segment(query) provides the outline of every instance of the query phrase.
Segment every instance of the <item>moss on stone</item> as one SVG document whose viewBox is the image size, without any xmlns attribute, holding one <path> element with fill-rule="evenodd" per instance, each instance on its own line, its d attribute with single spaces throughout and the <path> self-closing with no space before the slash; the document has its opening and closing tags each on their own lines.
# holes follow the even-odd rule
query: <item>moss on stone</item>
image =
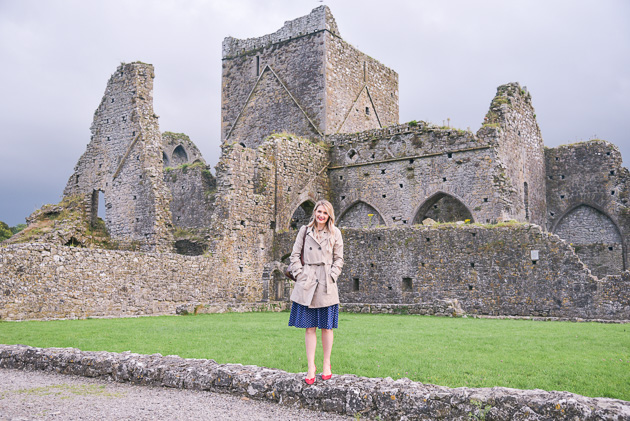
<svg viewBox="0 0 630 421">
<path fill-rule="evenodd" d="M 28 226 L 9 240 L 11 244 L 38 242 L 46 242 L 72 246 L 76 246 L 92 248 L 116 249 L 120 246 L 110 238 L 104 221 L 97 217 L 93 225 L 85 210 L 83 199 L 77 195 L 64 197 L 60 203 L 44 205 L 27 218 Z"/>
</svg>

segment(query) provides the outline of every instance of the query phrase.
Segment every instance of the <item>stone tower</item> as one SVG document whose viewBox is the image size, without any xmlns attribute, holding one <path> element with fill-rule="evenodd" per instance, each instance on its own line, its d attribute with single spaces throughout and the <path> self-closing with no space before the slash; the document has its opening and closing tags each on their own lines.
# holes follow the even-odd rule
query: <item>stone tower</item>
<svg viewBox="0 0 630 421">
<path fill-rule="evenodd" d="M 224 142 L 239 143 L 249 147 L 260 145 L 266 136 L 275 132 L 288 132 L 315 140 L 324 140 L 327 135 L 375 129 L 398 123 L 398 77 L 397 73 L 348 44 L 340 36 L 335 20 L 327 6 L 320 6 L 306 16 L 287 22 L 276 32 L 261 37 L 241 40 L 229 37 L 223 41 L 221 137 Z"/>
</svg>

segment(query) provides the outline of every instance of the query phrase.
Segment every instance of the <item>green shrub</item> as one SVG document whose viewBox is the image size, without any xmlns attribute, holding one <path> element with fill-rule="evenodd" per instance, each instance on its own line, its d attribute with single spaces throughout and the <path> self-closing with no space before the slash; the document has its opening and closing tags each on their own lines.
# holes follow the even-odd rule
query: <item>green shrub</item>
<svg viewBox="0 0 630 421">
<path fill-rule="evenodd" d="M 26 228 L 28 226 L 25 224 L 18 224 L 15 226 L 10 228 L 11 231 L 14 235 Z"/>
<path fill-rule="evenodd" d="M 5 223 L 1 221 L 0 222 L 0 241 L 3 241 L 11 237 L 13 234 L 9 226 Z"/>
</svg>

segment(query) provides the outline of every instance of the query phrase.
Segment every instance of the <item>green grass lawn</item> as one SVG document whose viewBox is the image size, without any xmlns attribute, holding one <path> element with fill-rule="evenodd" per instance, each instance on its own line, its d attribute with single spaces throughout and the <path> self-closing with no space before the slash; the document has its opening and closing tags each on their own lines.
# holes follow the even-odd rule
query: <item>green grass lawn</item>
<svg viewBox="0 0 630 421">
<path fill-rule="evenodd" d="M 355 314 L 341 313 L 332 356 L 333 373 L 349 373 L 372 377 L 409 378 L 416 381 L 453 387 L 486 387 L 501 386 L 524 389 L 562 390 L 593 397 L 608 397 L 630 400 L 630 325 L 589 323 L 539 322 L 520 320 L 462 319 L 420 316 Z M 306 368 L 303 330 L 288 327 L 288 313 L 229 313 L 191 316 L 176 316 L 36 322 L 0 322 L 0 344 L 24 344 L 39 347 L 73 347 L 88 351 L 103 350 L 115 352 L 130 351 L 145 354 L 159 353 L 184 357 L 213 359 L 220 363 L 242 363 L 282 369 L 291 372 L 304 372 Z M 318 343 L 317 365 L 321 372 L 321 345 Z"/>
</svg>

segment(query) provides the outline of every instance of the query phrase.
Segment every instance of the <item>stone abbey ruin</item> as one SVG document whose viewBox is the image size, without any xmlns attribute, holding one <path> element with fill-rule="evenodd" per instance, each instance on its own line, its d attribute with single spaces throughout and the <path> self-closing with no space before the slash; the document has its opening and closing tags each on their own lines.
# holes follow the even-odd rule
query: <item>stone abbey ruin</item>
<svg viewBox="0 0 630 421">
<path fill-rule="evenodd" d="M 398 74 L 344 41 L 328 8 L 324 5 L 268 35 L 246 40 L 226 38 L 223 43 L 222 75 L 221 156 L 213 176 L 196 146 L 184 134 L 161 132 L 152 105 L 153 66 L 141 62 L 120 65 L 111 77 L 91 125 L 92 137 L 68 181 L 60 204 L 44 206 L 28 218 L 28 227 L 0 247 L 0 318 L 7 320 L 90 317 L 277 309 L 285 307 L 291 287 L 282 274 L 298 227 L 308 220 L 315 201 L 325 197 L 333 203 L 346 245 L 345 267 L 338 281 L 343 309 L 348 311 L 622 320 L 630 320 L 630 276 L 627 246 L 630 236 L 629 175 L 616 146 L 600 139 L 547 149 L 544 144 L 528 91 L 515 82 L 500 86 L 480 129 L 476 133 L 414 121 L 398 124 Z M 99 218 L 99 201 L 104 202 L 104 219 Z"/>
</svg>

